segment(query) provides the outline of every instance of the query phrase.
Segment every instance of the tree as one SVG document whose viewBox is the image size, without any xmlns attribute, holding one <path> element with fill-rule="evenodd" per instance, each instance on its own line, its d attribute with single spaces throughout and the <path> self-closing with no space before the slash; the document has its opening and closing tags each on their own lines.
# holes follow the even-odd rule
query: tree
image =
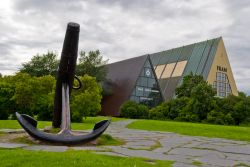
<svg viewBox="0 0 250 167">
<path fill-rule="evenodd" d="M 206 119 L 208 113 L 215 108 L 216 103 L 214 97 L 216 93 L 214 89 L 213 89 L 211 85 L 207 85 L 209 84 L 202 82 L 204 83 L 200 83 L 193 88 L 191 92 L 191 103 L 190 109 L 198 116 L 199 120 L 203 120 Z"/>
<path fill-rule="evenodd" d="M 24 73 L 19 73 L 11 79 L 16 82 L 15 83 L 15 89 L 14 94 L 11 99 L 11 100 L 15 102 L 16 106 L 15 110 L 21 113 L 31 115 L 29 116 L 38 115 L 38 120 L 49 120 L 52 118 L 53 104 L 53 94 L 55 82 L 55 78 L 49 75 L 41 77 L 32 77 L 28 74 Z"/>
<path fill-rule="evenodd" d="M 107 74 L 106 68 L 105 66 L 108 60 L 103 60 L 103 56 L 101 55 L 99 50 L 95 50 L 97 51 L 91 51 L 86 54 L 86 52 L 82 51 L 80 53 L 79 59 L 79 63 L 77 66 L 76 70 L 76 74 L 80 76 L 84 76 L 86 74 L 93 77 L 96 77 L 97 82 L 106 80 L 106 72 Z"/>
<path fill-rule="evenodd" d="M 54 53 L 49 51 L 45 54 L 41 55 L 37 54 L 36 56 L 32 57 L 31 61 L 22 64 L 22 69 L 21 67 L 20 72 L 24 73 L 28 73 L 30 76 L 34 76 L 38 77 L 47 75 L 51 75 L 55 76 L 57 70 L 58 64 L 58 60 L 56 59 L 57 55 Z"/>
<path fill-rule="evenodd" d="M 71 99 L 72 117 L 72 121 L 77 122 L 82 122 L 82 118 L 85 117 L 85 118 L 88 116 L 96 116 L 97 113 L 100 112 L 101 108 L 101 101 L 102 97 L 101 94 L 102 90 L 101 88 L 96 81 L 97 80 L 93 77 L 86 75 L 82 76 L 84 77 L 80 77 L 81 82 L 83 83 L 83 87 L 79 90 L 74 91 L 73 90 Z"/>
<path fill-rule="evenodd" d="M 191 97 L 191 95 L 192 89 L 200 83 L 207 84 L 206 82 L 201 75 L 194 75 L 191 73 L 190 75 L 184 76 L 182 85 L 181 85 L 175 89 L 177 97 Z"/>
<path fill-rule="evenodd" d="M 4 78 L 0 78 L 0 120 L 3 119 L 8 119 L 9 116 L 13 109 L 15 105 L 11 99 L 14 93 L 14 86 L 12 82 L 10 82 L 9 77 L 2 77 Z"/>
<path fill-rule="evenodd" d="M 242 123 L 249 123 L 250 121 L 250 97 L 244 97 L 232 108 L 235 109 L 231 111 L 231 114 L 235 121 L 236 125 L 238 125 Z"/>
</svg>

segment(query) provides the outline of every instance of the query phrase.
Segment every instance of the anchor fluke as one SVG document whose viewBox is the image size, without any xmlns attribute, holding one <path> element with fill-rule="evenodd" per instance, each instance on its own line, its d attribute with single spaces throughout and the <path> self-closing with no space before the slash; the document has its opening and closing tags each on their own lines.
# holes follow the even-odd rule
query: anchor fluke
<svg viewBox="0 0 250 167">
<path fill-rule="evenodd" d="M 20 114 L 17 112 L 16 111 L 16 116 L 20 124 L 29 135 L 36 139 L 47 142 L 65 144 L 75 144 L 86 143 L 96 139 L 97 138 L 104 132 L 109 125 L 110 124 L 110 120 L 104 120 L 95 124 L 93 131 L 87 134 L 83 135 L 77 135 L 73 134 L 73 132 L 67 135 L 63 134 L 64 133 L 53 134 L 47 133 L 37 129 L 34 125 L 26 119 L 26 117 L 28 115 Z"/>
</svg>

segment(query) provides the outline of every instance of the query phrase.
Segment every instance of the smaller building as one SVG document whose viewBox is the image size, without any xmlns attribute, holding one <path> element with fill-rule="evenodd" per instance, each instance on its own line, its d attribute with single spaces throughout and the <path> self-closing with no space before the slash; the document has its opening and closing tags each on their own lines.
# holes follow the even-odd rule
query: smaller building
<svg viewBox="0 0 250 167">
<path fill-rule="evenodd" d="M 145 55 L 125 60 L 107 65 L 107 78 L 109 81 L 113 93 L 103 98 L 101 115 L 119 116 L 119 108 L 125 101 L 130 100 L 144 104 L 150 107 L 153 107 L 164 101 L 174 98 L 176 87 L 182 83 L 183 77 L 192 73 L 198 75 L 202 75 L 205 80 L 217 90 L 217 96 L 221 97 L 225 97 L 231 94 L 238 95 L 237 89 L 223 40 L 220 36 L 219 38 L 217 38 L 172 49 L 152 54 Z"/>
</svg>

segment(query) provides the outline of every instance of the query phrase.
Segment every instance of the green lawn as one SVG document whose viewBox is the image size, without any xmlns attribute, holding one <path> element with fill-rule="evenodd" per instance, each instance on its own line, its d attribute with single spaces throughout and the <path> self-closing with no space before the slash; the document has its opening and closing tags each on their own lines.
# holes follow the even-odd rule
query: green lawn
<svg viewBox="0 0 250 167">
<path fill-rule="evenodd" d="M 0 149 L 0 166 L 3 167 L 34 167 L 32 166 L 41 167 L 72 167 L 112 167 L 110 166 L 117 167 L 157 167 L 170 167 L 173 162 L 167 161 L 153 161 L 145 159 L 135 158 L 130 158 L 118 157 L 112 156 L 100 155 L 85 151 L 68 151 L 60 153 L 53 152 L 31 151 L 24 150 L 18 149 Z"/>
<path fill-rule="evenodd" d="M 196 123 L 179 122 L 169 121 L 148 120 L 139 120 L 134 122 L 133 122 L 127 126 L 128 128 L 133 129 L 138 129 L 154 131 L 175 132 L 181 134 L 195 136 L 202 136 L 219 138 L 223 138 L 237 140 L 250 141 L 250 127 L 231 126 L 217 125 L 202 124 Z"/>
<path fill-rule="evenodd" d="M 84 119 L 83 123 L 71 123 L 72 129 L 77 130 L 81 130 L 92 129 L 95 123 L 99 122 L 100 121 L 108 118 L 109 117 L 104 117 L 100 116 L 102 117 L 89 117 L 86 119 Z M 0 120 L 0 129 L 20 129 L 21 127 L 17 121 L 18 120 Z M 38 121 L 38 128 L 44 128 L 46 126 L 51 126 L 52 124 L 52 122 L 50 121 Z M 112 121 L 115 121 L 122 120 L 122 118 L 112 118 Z"/>
</svg>

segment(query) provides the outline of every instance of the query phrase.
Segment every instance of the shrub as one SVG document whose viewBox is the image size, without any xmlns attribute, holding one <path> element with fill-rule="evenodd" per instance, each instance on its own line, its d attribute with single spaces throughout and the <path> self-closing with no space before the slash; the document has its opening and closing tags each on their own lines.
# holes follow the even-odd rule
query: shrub
<svg viewBox="0 0 250 167">
<path fill-rule="evenodd" d="M 235 122 L 233 118 L 229 112 L 224 118 L 224 124 L 229 125 L 234 125 L 235 123 Z"/>
<path fill-rule="evenodd" d="M 7 111 L 5 110 L 0 110 L 0 120 L 4 120 L 8 119 L 9 115 Z"/>
<path fill-rule="evenodd" d="M 221 112 L 216 110 L 212 110 L 212 111 L 208 113 L 207 118 L 207 122 L 210 123 L 217 124 L 221 124 L 221 125 L 225 124 L 224 121 L 224 114 Z"/>
<path fill-rule="evenodd" d="M 169 104 L 167 103 L 163 103 L 158 106 L 149 110 L 149 118 L 152 119 L 158 120 L 162 120 L 166 119 L 166 113 L 168 113 L 169 109 Z"/>
<path fill-rule="evenodd" d="M 101 94 L 102 90 L 99 84 L 97 83 L 95 78 L 87 75 L 84 75 L 84 77 L 80 77 L 81 82 L 82 80 L 83 86 L 80 90 L 73 91 L 72 94 L 71 106 L 72 110 L 72 121 L 75 122 L 82 122 L 82 117 L 92 116 L 96 116 L 99 111 L 100 113 L 101 107 L 101 102 L 102 96 Z"/>
<path fill-rule="evenodd" d="M 124 103 L 120 108 L 120 112 L 122 117 L 128 118 L 139 119 L 147 119 L 149 114 L 149 110 L 147 106 L 140 104 L 137 103 L 133 101 L 128 101 Z"/>
</svg>

